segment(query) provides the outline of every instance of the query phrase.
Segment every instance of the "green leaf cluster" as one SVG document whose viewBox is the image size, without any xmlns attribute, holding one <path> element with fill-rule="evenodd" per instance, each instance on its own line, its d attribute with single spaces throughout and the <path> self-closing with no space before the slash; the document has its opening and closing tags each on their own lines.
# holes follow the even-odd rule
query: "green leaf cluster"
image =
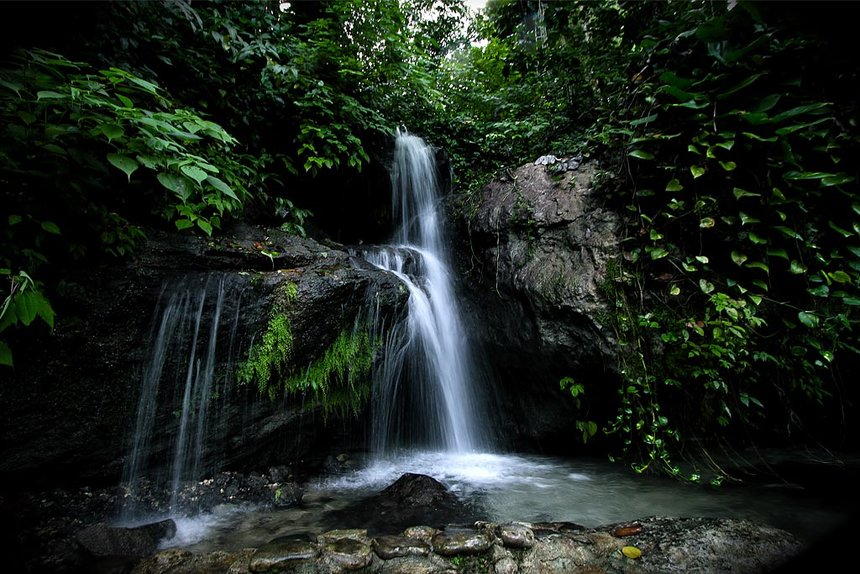
<svg viewBox="0 0 860 574">
<path fill-rule="evenodd" d="M 609 290 L 618 312 L 613 324 L 627 353 L 623 368 L 627 387 L 621 390 L 619 416 L 607 429 L 623 437 L 626 449 L 644 459 L 643 469 L 658 459 L 671 474 L 679 471 L 671 458 L 689 437 L 703 443 L 781 426 L 811 431 L 841 391 L 837 363 L 856 354 L 860 272 L 860 218 L 856 167 L 850 163 L 860 149 L 860 139 L 841 102 L 828 99 L 813 85 L 816 70 L 805 64 L 825 46 L 820 37 L 790 34 L 775 15 L 766 18 L 754 4 L 722 5 L 702 3 L 687 11 L 668 6 L 643 43 L 648 62 L 626 93 L 625 114 L 606 124 L 606 140 L 624 151 L 620 166 L 633 193 L 619 189 L 610 199 L 629 216 L 618 288 Z M 672 427 L 659 424 L 666 409 L 672 409 Z"/>
</svg>

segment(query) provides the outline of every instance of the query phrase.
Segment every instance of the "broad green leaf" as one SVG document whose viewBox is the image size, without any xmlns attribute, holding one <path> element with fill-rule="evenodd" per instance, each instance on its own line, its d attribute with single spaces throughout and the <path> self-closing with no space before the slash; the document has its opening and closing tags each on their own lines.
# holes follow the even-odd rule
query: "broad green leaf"
<svg viewBox="0 0 860 574">
<path fill-rule="evenodd" d="M 16 96 L 20 97 L 20 91 L 25 87 L 17 83 L 7 81 L 0 78 L 0 86 L 3 86 L 15 92 Z"/>
<path fill-rule="evenodd" d="M 809 172 L 792 170 L 783 174 L 784 179 L 793 181 L 802 180 L 812 180 L 816 179 L 821 180 L 830 177 L 834 177 L 835 174 L 824 172 Z"/>
<path fill-rule="evenodd" d="M 825 297 L 829 296 L 830 291 L 828 285 L 823 284 L 816 287 L 806 290 L 812 295 L 818 297 Z"/>
<path fill-rule="evenodd" d="M 764 281 L 757 279 L 755 279 L 750 281 L 752 284 L 758 287 L 763 291 L 767 292 L 769 289 L 768 285 Z"/>
<path fill-rule="evenodd" d="M 10 347 L 4 342 L 0 340 L 0 365 L 5 365 L 10 367 L 14 366 L 13 363 L 13 356 Z"/>
<path fill-rule="evenodd" d="M 846 246 L 847 249 L 858 258 L 860 258 L 860 247 L 852 246 Z"/>
<path fill-rule="evenodd" d="M 60 231 L 59 227 L 54 223 L 50 221 L 42 221 L 40 225 L 43 230 L 49 233 L 59 235 Z"/>
<path fill-rule="evenodd" d="M 823 123 L 833 121 L 828 116 L 814 121 L 797 124 L 794 124 L 780 128 L 774 131 L 777 135 L 784 136 L 796 132 L 810 128 Z"/>
<path fill-rule="evenodd" d="M 710 105 L 708 101 L 701 101 L 701 102 L 694 100 L 690 100 L 683 103 L 677 104 L 672 104 L 672 107 L 682 107 L 692 109 L 702 109 L 707 107 Z"/>
<path fill-rule="evenodd" d="M 137 161 L 149 169 L 154 170 L 158 168 L 163 164 L 161 159 L 146 155 L 138 155 L 136 157 Z"/>
<path fill-rule="evenodd" d="M 756 134 L 749 132 L 742 132 L 742 135 L 754 140 L 762 142 L 767 142 L 769 143 L 776 142 L 778 138 L 775 136 L 768 137 L 760 136 Z"/>
<path fill-rule="evenodd" d="M 772 248 L 767 250 L 767 255 L 774 257 L 779 257 L 788 260 L 789 258 L 787 253 L 785 249 L 781 248 Z"/>
<path fill-rule="evenodd" d="M 687 89 L 693 84 L 693 80 L 684 78 L 679 76 L 673 72 L 669 71 L 666 71 L 660 74 L 659 79 L 663 83 L 675 86 L 681 89 Z"/>
<path fill-rule="evenodd" d="M 699 227 L 702 228 L 713 228 L 715 225 L 715 220 L 711 217 L 705 217 L 700 220 Z"/>
<path fill-rule="evenodd" d="M 804 325 L 810 328 L 818 327 L 819 322 L 819 317 L 811 312 L 804 311 L 800 311 L 797 316 L 799 321 Z"/>
<path fill-rule="evenodd" d="M 802 240 L 802 236 L 800 236 L 797 232 L 792 229 L 785 226 L 772 226 L 772 228 L 778 230 L 782 233 L 788 237 L 793 239 Z"/>
<path fill-rule="evenodd" d="M 729 90 L 718 95 L 717 96 L 717 100 L 721 100 L 726 98 L 737 92 L 742 90 L 747 87 L 766 74 L 762 73 L 757 73 L 747 77 L 738 84 Z"/>
<path fill-rule="evenodd" d="M 737 165 L 735 162 L 731 161 L 723 162 L 724 161 L 719 161 L 720 164 L 722 168 L 726 171 L 732 171 L 736 169 Z"/>
<path fill-rule="evenodd" d="M 19 215 L 15 214 L 11 215 L 9 215 L 7 219 L 8 223 L 9 226 L 13 226 L 21 222 L 23 218 Z"/>
<path fill-rule="evenodd" d="M 738 187 L 733 187 L 733 194 L 735 198 L 739 200 L 744 197 L 760 197 L 759 193 L 750 192 Z"/>
<path fill-rule="evenodd" d="M 790 264 L 790 269 L 789 269 L 792 274 L 802 274 L 807 271 L 807 267 L 800 262 L 796 260 L 792 260 Z"/>
<path fill-rule="evenodd" d="M 18 319 L 25 326 L 30 325 L 37 315 L 37 308 L 36 293 L 32 290 L 28 290 L 21 292 L 15 296 L 16 311 Z"/>
<path fill-rule="evenodd" d="M 760 112 L 750 112 L 746 113 L 742 113 L 741 117 L 750 124 L 754 126 L 765 124 L 772 123 L 773 120 L 766 113 Z M 766 140 L 769 141 L 776 141 L 777 137 L 774 137 L 773 140 Z M 744 132 L 745 135 L 751 135 L 750 133 Z"/>
<path fill-rule="evenodd" d="M 662 91 L 670 95 L 680 102 L 683 102 L 695 100 L 696 95 L 689 92 L 683 90 L 677 87 L 669 85 L 665 85 L 661 87 Z"/>
<path fill-rule="evenodd" d="M 56 144 L 50 143 L 42 146 L 42 148 L 48 151 L 59 155 L 66 156 L 67 154 L 66 150 Z"/>
<path fill-rule="evenodd" d="M 700 263 L 705 264 L 709 263 L 709 258 L 703 255 L 699 255 L 694 258 Z"/>
<path fill-rule="evenodd" d="M 683 186 L 677 178 L 673 178 L 666 186 L 665 191 L 674 192 L 683 190 Z"/>
<path fill-rule="evenodd" d="M 824 187 L 829 186 L 840 185 L 852 182 L 856 179 L 854 177 L 843 173 L 839 173 L 831 176 L 826 177 L 822 178 L 821 182 Z"/>
<path fill-rule="evenodd" d="M 158 95 L 158 86 L 152 83 L 141 79 L 136 77 L 129 74 L 128 76 L 128 80 L 145 91 L 153 95 Z"/>
<path fill-rule="evenodd" d="M 658 114 L 651 114 L 651 115 L 635 120 L 630 121 L 628 125 L 635 126 L 650 123 L 658 119 Z"/>
<path fill-rule="evenodd" d="M 21 119 L 26 125 L 30 125 L 37 121 L 37 117 L 31 113 L 26 111 L 22 110 L 18 111 L 18 115 Z"/>
<path fill-rule="evenodd" d="M 748 256 L 742 253 L 736 251 L 732 251 L 731 254 L 732 261 L 739 266 L 743 264 L 748 258 Z"/>
<path fill-rule="evenodd" d="M 100 132 L 104 134 L 108 139 L 110 141 L 120 138 L 125 134 L 124 129 L 120 125 L 114 124 L 102 124 L 99 128 Z"/>
<path fill-rule="evenodd" d="M 704 175 L 705 171 L 705 168 L 698 166 L 692 165 L 694 166 L 690 166 L 690 171 L 694 178 L 695 179 L 699 178 L 700 176 Z"/>
<path fill-rule="evenodd" d="M 845 272 L 840 270 L 833 272 L 827 273 L 828 277 L 834 281 L 838 283 L 851 283 L 851 277 Z"/>
<path fill-rule="evenodd" d="M 121 94 L 116 94 L 116 96 L 120 101 L 123 105 L 124 107 L 129 108 L 133 108 L 134 104 L 132 100 L 126 96 Z"/>
<path fill-rule="evenodd" d="M 37 100 L 50 99 L 61 99 L 67 97 L 67 95 L 62 94 L 55 91 L 47 90 L 37 92 Z"/>
<path fill-rule="evenodd" d="M 204 231 L 207 235 L 211 236 L 212 232 L 212 225 L 208 222 L 203 219 L 198 219 L 196 223 L 200 229 Z"/>
<path fill-rule="evenodd" d="M 675 296 L 680 295 L 681 291 L 680 287 L 677 285 L 673 285 L 670 289 L 669 293 L 671 294 L 669 295 Z"/>
<path fill-rule="evenodd" d="M 188 219 L 179 219 L 175 221 L 175 225 L 178 230 L 181 230 L 193 227 L 194 223 Z"/>
<path fill-rule="evenodd" d="M 639 149 L 629 151 L 628 155 L 635 158 L 645 160 L 654 160 L 654 155 L 646 151 Z"/>
<path fill-rule="evenodd" d="M 237 201 L 240 201 L 238 197 L 228 185 L 218 178 L 213 176 L 207 176 L 206 181 L 216 189 L 231 198 Z"/>
<path fill-rule="evenodd" d="M 134 159 L 119 154 L 111 153 L 106 156 L 109 163 L 124 172 L 127 176 L 129 181 L 132 173 L 138 169 L 139 165 Z"/>
<path fill-rule="evenodd" d="M 797 107 L 781 113 L 773 117 L 773 122 L 779 122 L 785 119 L 807 113 L 820 113 L 830 106 L 830 104 L 826 102 L 821 102 Z"/>
<path fill-rule="evenodd" d="M 765 273 L 769 273 L 769 267 L 765 263 L 758 261 L 754 261 L 745 263 L 745 267 L 750 268 L 756 268 L 765 271 Z"/>
<path fill-rule="evenodd" d="M 767 244 L 767 239 L 759 236 L 759 235 L 751 231 L 748 234 L 749 240 L 756 244 Z"/>
<path fill-rule="evenodd" d="M 199 184 L 206 180 L 208 176 L 207 172 L 194 165 L 184 165 L 180 167 L 180 171 L 192 179 Z"/>
<path fill-rule="evenodd" d="M 773 108 L 779 101 L 783 95 L 780 94 L 771 94 L 771 95 L 764 97 L 759 103 L 753 110 L 755 112 L 766 112 Z"/>
<path fill-rule="evenodd" d="M 710 282 L 704 279 L 699 279 L 699 285 L 700 289 L 705 295 L 710 293 L 715 289 L 714 285 Z"/>
<path fill-rule="evenodd" d="M 750 216 L 744 212 L 740 212 L 739 215 L 742 225 L 752 224 L 756 223 L 760 223 L 760 219 Z"/>
<path fill-rule="evenodd" d="M 828 221 L 828 226 L 838 233 L 847 238 L 852 236 L 853 232 L 844 229 L 838 226 L 834 223 L 832 221 Z"/>
<path fill-rule="evenodd" d="M 653 260 L 657 260 L 665 257 L 668 255 L 668 251 L 663 248 L 659 247 L 649 249 L 646 246 L 646 250 L 648 250 L 650 256 Z"/>
<path fill-rule="evenodd" d="M 188 179 L 180 175 L 170 172 L 162 172 L 157 175 L 158 181 L 166 188 L 171 191 L 184 201 L 186 201 L 191 195 L 193 190 Z"/>
</svg>

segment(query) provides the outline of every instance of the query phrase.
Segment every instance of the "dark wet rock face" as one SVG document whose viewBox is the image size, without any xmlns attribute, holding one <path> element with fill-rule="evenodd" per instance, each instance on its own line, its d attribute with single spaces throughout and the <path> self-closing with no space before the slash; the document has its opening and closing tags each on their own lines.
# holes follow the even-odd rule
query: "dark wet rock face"
<svg viewBox="0 0 860 574">
<path fill-rule="evenodd" d="M 39 329 L 27 329 L 15 334 L 16 367 L 0 385 L 0 477 L 5 489 L 118 485 L 127 456 L 142 376 L 157 327 L 156 310 L 164 289 L 171 287 L 194 289 L 208 282 L 223 285 L 225 297 L 242 297 L 231 309 L 238 309 L 232 357 L 226 328 L 219 332 L 216 372 L 230 374 L 247 351 L 251 340 L 261 338 L 272 309 L 289 285 L 296 290 L 290 318 L 294 342 L 291 360 L 304 367 L 320 356 L 368 307 L 368 294 L 372 294 L 383 314 L 400 312 L 407 296 L 397 279 L 352 256 L 344 246 L 290 236 L 275 230 L 239 225 L 215 239 L 153 231 L 130 259 L 91 268 L 82 268 L 66 276 L 65 296 L 54 301 L 58 316 L 53 336 Z M 219 395 L 218 413 L 223 425 L 212 429 L 214 446 L 204 453 L 201 477 L 229 468 L 246 472 L 279 464 L 321 466 L 326 453 L 354 440 L 350 420 L 338 421 L 338 412 L 323 416 L 303 416 L 300 400 L 286 404 L 261 398 L 254 385 L 232 385 L 229 395 Z M 172 409 L 158 415 L 154 428 L 161 429 L 149 443 L 153 460 L 170 461 L 178 419 Z"/>
<path fill-rule="evenodd" d="M 615 345 L 611 332 L 603 322 L 609 310 L 601 289 L 604 283 L 611 280 L 613 261 L 618 255 L 618 216 L 602 206 L 594 181 L 598 170 L 595 163 L 576 164 L 576 170 L 553 170 L 554 165 L 538 163 L 525 165 L 489 183 L 482 191 L 482 201 L 474 214 L 461 226 L 460 267 L 466 278 L 463 286 L 468 296 L 466 310 L 475 328 L 475 336 L 499 382 L 506 418 L 500 422 L 507 439 L 518 448 L 569 443 L 570 424 L 576 417 L 573 401 L 566 400 L 557 383 L 563 376 L 573 376 L 593 389 L 610 388 L 613 382 Z"/>
</svg>

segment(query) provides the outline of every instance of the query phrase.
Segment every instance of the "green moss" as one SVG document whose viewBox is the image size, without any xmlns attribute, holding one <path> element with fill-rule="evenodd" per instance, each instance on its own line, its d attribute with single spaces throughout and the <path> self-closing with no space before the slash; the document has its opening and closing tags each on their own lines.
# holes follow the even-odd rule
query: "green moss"
<svg viewBox="0 0 860 574">
<path fill-rule="evenodd" d="M 293 336 L 287 310 L 296 297 L 299 289 L 295 283 L 290 282 L 281 287 L 281 292 L 277 294 L 266 329 L 259 341 L 252 344 L 247 359 L 239 364 L 237 371 L 238 384 L 250 384 L 256 381 L 261 394 L 268 394 L 273 400 L 277 394 L 277 386 L 270 383 L 273 379 L 278 380 L 287 372 L 293 345 Z"/>
<path fill-rule="evenodd" d="M 285 312 L 281 311 L 273 314 L 259 344 L 255 344 L 250 348 L 248 359 L 239 364 L 237 378 L 240 384 L 249 384 L 256 381 L 260 392 L 268 394 L 272 399 L 276 396 L 277 386 L 269 384 L 274 375 L 281 375 L 289 362 L 293 343 L 290 321 Z"/>
<path fill-rule="evenodd" d="M 326 413 L 336 411 L 344 414 L 348 412 L 356 413 L 369 396 L 370 392 L 369 376 L 378 342 L 368 334 L 366 329 L 348 329 L 343 330 L 323 354 L 309 364 L 306 369 L 287 378 L 284 384 L 284 390 L 288 393 L 309 393 L 313 400 L 314 405 L 322 406 Z"/>
<path fill-rule="evenodd" d="M 266 328 L 260 339 L 252 345 L 246 360 L 240 363 L 236 373 L 239 384 L 256 384 L 261 394 L 267 395 L 273 400 L 282 392 L 287 395 L 302 395 L 311 400 L 305 402 L 306 408 L 322 406 L 325 412 L 356 413 L 368 398 L 370 393 L 369 375 L 379 341 L 371 336 L 366 327 L 347 328 L 341 331 L 335 340 L 314 360 L 303 367 L 292 363 L 293 335 L 287 310 L 297 297 L 298 289 L 294 283 L 287 283 L 282 287 L 274 305 Z"/>
</svg>

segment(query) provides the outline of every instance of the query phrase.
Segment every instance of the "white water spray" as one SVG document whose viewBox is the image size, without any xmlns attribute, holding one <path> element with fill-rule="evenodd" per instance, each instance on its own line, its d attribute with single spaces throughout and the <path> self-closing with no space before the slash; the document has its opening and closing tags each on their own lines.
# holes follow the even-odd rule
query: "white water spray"
<svg viewBox="0 0 860 574">
<path fill-rule="evenodd" d="M 217 398 L 226 396 L 232 383 L 229 365 L 222 377 L 216 375 L 217 354 L 232 356 L 239 316 L 241 294 L 229 293 L 223 278 L 189 277 L 177 284 L 166 286 L 159 300 L 158 319 L 154 326 L 150 355 L 145 364 L 130 452 L 123 472 L 123 482 L 133 493 L 141 479 L 148 479 L 157 489 L 166 488 L 170 494 L 170 509 L 176 509 L 176 496 L 186 482 L 197 480 L 213 468 L 204 468 L 204 456 L 219 447 L 210 440 L 210 426 L 221 424 L 217 413 L 211 413 L 212 408 L 220 405 Z M 133 503 L 123 511 L 123 519 L 133 519 L 138 512 Z M 219 338 L 228 340 L 228 349 L 218 348 Z M 174 415 L 165 420 L 164 411 Z"/>
<path fill-rule="evenodd" d="M 370 262 L 395 274 L 409 291 L 408 319 L 391 333 L 386 344 L 385 358 L 376 375 L 373 405 L 373 446 L 376 453 L 383 455 L 395 448 L 412 447 L 433 448 L 460 453 L 472 452 L 484 446 L 480 428 L 476 393 L 473 388 L 474 368 L 444 251 L 444 235 L 438 214 L 438 184 L 434 151 L 420 138 L 398 129 L 392 173 L 392 206 L 399 219 L 396 244 L 365 255 Z"/>
</svg>

